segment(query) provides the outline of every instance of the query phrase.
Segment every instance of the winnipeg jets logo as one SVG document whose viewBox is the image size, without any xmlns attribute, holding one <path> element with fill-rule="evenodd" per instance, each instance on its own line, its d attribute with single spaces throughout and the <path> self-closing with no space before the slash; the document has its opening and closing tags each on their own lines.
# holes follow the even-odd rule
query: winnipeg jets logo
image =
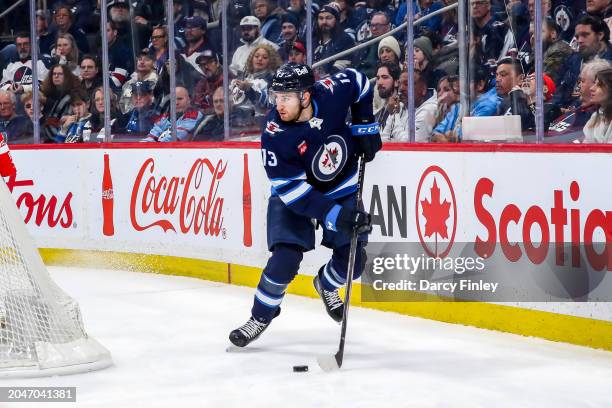
<svg viewBox="0 0 612 408">
<path fill-rule="evenodd" d="M 308 121 L 311 128 L 316 128 L 319 130 L 321 130 L 321 124 L 323 123 L 323 119 L 322 119 L 314 117 Z"/>
<path fill-rule="evenodd" d="M 265 131 L 273 135 L 276 133 L 282 132 L 283 131 L 278 124 L 272 121 L 271 122 L 267 122 Z"/>
<path fill-rule="evenodd" d="M 320 84 L 327 89 L 333 94 L 333 88 L 335 85 L 335 84 L 333 80 L 329 78 L 325 78 L 325 79 L 319 81 Z"/>
<path fill-rule="evenodd" d="M 316 179 L 325 182 L 334 179 L 342 170 L 347 160 L 347 146 L 344 139 L 337 135 L 330 135 L 325 142 L 319 149 L 312 162 L 312 171 Z"/>
</svg>

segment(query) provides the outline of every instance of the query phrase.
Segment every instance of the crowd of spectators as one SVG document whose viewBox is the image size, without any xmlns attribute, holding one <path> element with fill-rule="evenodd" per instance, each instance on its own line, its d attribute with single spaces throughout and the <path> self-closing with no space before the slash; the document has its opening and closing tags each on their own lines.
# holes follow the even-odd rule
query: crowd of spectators
<svg viewBox="0 0 612 408">
<path fill-rule="evenodd" d="M 453 143 L 471 139 L 462 129 L 463 117 L 511 117 L 519 125 L 523 140 L 535 141 L 536 80 L 535 75 L 535 0 L 467 0 L 471 28 L 468 34 L 468 78 L 460 78 L 457 9 L 446 11 L 415 26 L 414 55 L 406 56 L 406 29 L 389 36 L 389 32 L 406 21 L 407 0 L 230 0 L 225 11 L 222 0 L 173 0 L 174 38 L 170 38 L 165 0 L 108 0 L 108 26 L 101 27 L 100 0 L 49 0 L 48 9 L 36 11 L 38 61 L 32 64 L 27 1 L 0 20 L 0 131 L 7 133 L 9 143 L 31 143 L 33 139 L 33 100 L 32 65 L 36 66 L 40 106 L 40 142 L 45 143 L 96 142 L 104 140 L 104 97 L 107 92 L 110 100 L 110 127 L 114 140 L 171 141 L 170 100 L 170 45 L 174 43 L 175 57 L 177 136 L 178 141 L 223 141 L 225 108 L 227 104 L 232 137 L 256 137 L 270 106 L 267 88 L 276 69 L 284 62 L 306 63 L 310 51 L 314 63 L 382 35 L 381 40 L 316 68 L 318 78 L 326 78 L 350 66 L 363 72 L 375 86 L 374 108 L 384 142 L 408 141 L 408 92 L 411 86 L 415 104 L 415 141 L 422 142 Z M 612 110 L 609 96 L 612 85 L 612 45 L 609 38 L 612 25 L 612 0 L 543 0 L 544 132 L 549 141 L 612 142 Z M 416 20 L 455 2 L 450 0 L 413 0 Z M 107 30 L 109 90 L 103 88 L 101 30 Z M 469 110 L 460 104 L 461 81 L 467 81 Z M 414 59 L 414 84 L 408 85 L 407 58 Z M 228 95 L 224 93 L 223 63 L 225 59 L 229 70 Z M 307 6 L 312 10 L 312 30 L 307 29 Z M 221 15 L 227 11 L 228 27 L 222 28 Z M 229 54 L 223 55 L 223 37 L 227 39 Z M 305 37 L 312 32 L 311 42 Z"/>
</svg>

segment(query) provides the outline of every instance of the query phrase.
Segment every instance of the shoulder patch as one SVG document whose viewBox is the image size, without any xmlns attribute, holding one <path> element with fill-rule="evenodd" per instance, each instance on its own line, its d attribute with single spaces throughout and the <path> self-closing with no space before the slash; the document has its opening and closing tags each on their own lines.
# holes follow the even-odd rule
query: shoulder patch
<svg viewBox="0 0 612 408">
<path fill-rule="evenodd" d="M 282 132 L 283 131 L 277 123 L 273 121 L 268 121 L 265 128 L 265 132 L 269 133 L 269 134 L 273 135 L 276 133 Z"/>
</svg>

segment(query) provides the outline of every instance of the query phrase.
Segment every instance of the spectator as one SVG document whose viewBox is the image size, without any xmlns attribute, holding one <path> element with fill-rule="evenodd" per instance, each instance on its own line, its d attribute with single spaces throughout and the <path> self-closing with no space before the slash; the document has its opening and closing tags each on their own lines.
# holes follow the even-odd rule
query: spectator
<svg viewBox="0 0 612 408">
<path fill-rule="evenodd" d="M 595 77 L 595 84 L 590 88 L 591 98 L 591 102 L 598 107 L 584 127 L 584 132 L 585 136 L 584 143 L 612 143 L 612 100 L 611 96 L 612 86 L 612 69 L 606 69 L 597 73 Z"/>
<path fill-rule="evenodd" d="M 84 31 L 73 24 L 73 15 L 70 7 L 66 5 L 59 5 L 54 12 L 54 17 L 55 35 L 56 39 L 60 37 L 60 35 L 70 34 L 72 36 L 74 45 L 78 52 L 87 53 L 90 51 L 88 42 Z M 74 62 L 78 64 L 78 61 Z"/>
<path fill-rule="evenodd" d="M 11 144 L 22 143 L 31 143 L 31 138 L 32 134 L 31 127 L 31 121 L 24 115 L 18 115 L 16 112 L 16 98 L 14 93 L 10 91 L 0 90 L 0 132 L 3 132 L 7 134 L 7 143 Z"/>
<path fill-rule="evenodd" d="M 378 67 L 376 75 L 376 86 L 379 96 L 382 100 L 382 108 L 374 113 L 376 120 L 382 128 L 381 135 L 383 141 L 389 141 L 398 140 L 403 136 L 400 127 L 400 123 L 395 123 L 396 115 L 401 110 L 398 92 L 399 80 L 401 71 L 398 64 L 388 63 L 381 63 Z M 406 127 L 405 125 L 402 127 L 405 132 Z"/>
<path fill-rule="evenodd" d="M 253 0 L 252 3 L 253 14 L 260 20 L 261 24 L 260 32 L 263 37 L 272 42 L 277 43 L 279 42 L 281 31 L 281 25 L 279 17 L 273 13 L 273 8 L 271 0 Z"/>
<path fill-rule="evenodd" d="M 359 13 L 355 12 L 355 7 L 354 9 L 355 1 L 353 0 L 337 0 L 334 2 L 338 5 L 340 14 L 340 27 L 355 41 L 357 29 L 361 22 L 359 15 Z"/>
<path fill-rule="evenodd" d="M 88 103 L 91 99 L 92 93 L 94 89 L 102 85 L 102 80 L 100 70 L 98 66 L 97 58 L 91 55 L 86 55 L 81 59 L 80 68 L 80 74 L 81 88 L 88 93 Z"/>
<path fill-rule="evenodd" d="M 101 87 L 97 87 L 93 93 L 93 103 L 91 106 L 91 112 L 90 127 L 92 133 L 90 139 L 91 142 L 103 142 L 105 138 L 104 117 L 105 108 L 104 105 L 104 89 Z M 117 119 L 121 114 L 118 108 L 117 98 L 115 94 L 109 91 L 110 107 L 110 120 L 111 134 L 115 134 Z"/>
<path fill-rule="evenodd" d="M 130 74 L 133 70 L 133 55 L 131 46 L 120 38 L 118 34 L 118 29 L 116 23 L 112 21 L 108 21 L 106 29 L 107 33 L 109 66 L 111 85 L 115 90 L 120 90 Z"/>
<path fill-rule="evenodd" d="M 433 59 L 433 50 L 431 41 L 428 37 L 422 36 L 414 40 L 414 54 L 415 70 L 419 70 L 422 76 L 426 81 L 428 88 L 436 88 L 440 78 L 444 76 L 445 73 L 439 70 L 434 70 Z"/>
<path fill-rule="evenodd" d="M 543 68 L 545 73 L 551 77 L 555 84 L 560 83 L 562 75 L 561 68 L 563 64 L 573 52 L 570 46 L 560 38 L 560 28 L 551 18 L 547 18 L 543 21 L 542 34 L 543 58 Z M 533 34 L 533 25 L 530 26 L 532 45 L 532 49 L 534 49 L 535 36 Z M 535 61 L 535 56 L 531 56 L 530 61 Z"/>
<path fill-rule="evenodd" d="M 562 76 L 552 103 L 565 107 L 571 105 L 573 101 L 572 95 L 576 89 L 576 84 L 581 66 L 585 63 L 590 61 L 596 57 L 609 60 L 612 60 L 612 47 L 609 42 L 610 38 L 610 32 L 607 25 L 601 20 L 589 16 L 585 16 L 576 21 L 575 34 L 576 41 L 578 45 L 578 51 L 570 56 L 565 62 L 561 70 Z"/>
<path fill-rule="evenodd" d="M 212 100 L 214 108 L 213 112 L 209 114 L 204 118 L 199 131 L 194 136 L 193 141 L 224 141 L 224 101 L 223 88 L 219 87 L 214 91 Z"/>
<path fill-rule="evenodd" d="M 132 101 L 133 109 L 118 117 L 115 124 L 117 133 L 124 135 L 135 136 L 146 136 L 152 128 L 158 116 L 153 105 L 153 90 L 150 83 L 146 81 L 139 81 L 132 84 Z"/>
<path fill-rule="evenodd" d="M 415 142 L 428 142 L 433 133 L 433 129 L 436 124 L 436 114 L 438 107 L 436 91 L 427 87 L 426 78 L 417 70 L 415 70 L 414 81 L 414 94 L 416 110 L 415 113 Z M 405 70 L 400 77 L 399 90 L 400 94 L 400 98 L 407 107 L 408 89 L 408 74 Z M 399 123 L 407 123 L 407 114 L 404 120 Z"/>
<path fill-rule="evenodd" d="M 51 50 L 54 44 L 55 37 L 55 33 L 49 31 L 49 26 L 51 18 L 50 13 L 46 10 L 37 10 L 36 14 L 38 42 L 39 46 L 40 54 L 48 56 L 51 54 Z"/>
<path fill-rule="evenodd" d="M 378 44 L 373 44 L 354 54 L 353 63 L 359 71 L 363 72 L 369 79 L 376 75 L 376 68 L 378 64 Z M 372 38 L 378 37 L 390 31 L 391 27 L 391 23 L 388 15 L 383 12 L 377 12 L 372 15 L 372 18 L 370 23 L 371 37 Z"/>
<path fill-rule="evenodd" d="M 298 37 L 305 38 L 306 34 L 306 26 L 307 12 L 305 6 L 305 0 L 289 0 L 289 6 L 287 10 L 290 14 L 291 13 L 297 17 L 299 26 L 298 27 Z M 311 8 L 314 15 L 320 6 L 315 2 L 309 2 L 309 5 Z"/>
<path fill-rule="evenodd" d="M 552 20 L 551 9 L 551 0 L 543 0 L 541 1 L 542 5 L 542 17 L 545 19 L 550 17 Z M 528 4 L 527 6 L 531 22 L 535 22 L 535 0 L 528 0 Z M 555 21 L 554 18 L 553 21 Z"/>
<path fill-rule="evenodd" d="M 299 41 L 295 41 L 292 48 L 289 53 L 288 62 L 299 64 L 306 64 L 307 59 L 306 50 L 303 42 Z"/>
<path fill-rule="evenodd" d="M 170 109 L 170 101 L 171 97 L 170 92 L 170 62 L 168 59 L 162 69 L 154 88 L 155 108 L 158 115 L 168 113 Z M 188 89 L 194 89 L 196 84 L 201 79 L 201 74 L 190 64 L 183 59 L 177 54 L 175 59 L 176 83 Z"/>
<path fill-rule="evenodd" d="M 492 79 L 488 69 L 482 66 L 477 66 L 470 78 L 470 88 L 471 110 L 469 116 L 479 117 L 480 116 L 496 116 L 500 100 L 496 88 L 491 86 Z M 432 142 L 458 142 L 461 138 L 461 122 L 462 116 L 460 102 L 452 106 L 447 114 L 441 122 L 433 129 Z"/>
<path fill-rule="evenodd" d="M 520 62 L 509 57 L 498 61 L 496 73 L 496 88 L 498 96 L 502 99 L 497 112 L 498 115 L 517 115 L 521 116 L 521 122 L 522 130 L 532 129 L 535 128 L 535 120 L 534 115 L 531 109 L 528 97 L 521 86 L 525 78 Z"/>
<path fill-rule="evenodd" d="M 298 36 L 298 32 L 299 24 L 296 16 L 292 13 L 287 13 L 282 16 L 281 21 L 281 33 L 279 45 L 279 53 L 283 61 L 286 62 L 288 58 L 290 52 L 293 48 L 294 43 L 299 40 Z"/>
<path fill-rule="evenodd" d="M 591 89 L 595 82 L 595 77 L 598 72 L 612 68 L 612 64 L 608 61 L 599 59 L 594 60 L 585 64 L 582 68 L 578 83 L 579 83 L 579 102 L 568 111 L 552 122 L 546 135 L 567 141 L 582 139 L 584 135 L 583 130 L 584 126 L 598 107 L 592 102 L 591 95 Z"/>
<path fill-rule="evenodd" d="M 68 113 L 70 106 L 70 94 L 77 90 L 80 86 L 79 79 L 70 70 L 66 65 L 57 64 L 52 66 L 47 77 L 43 82 L 41 86 L 41 92 L 46 96 L 46 101 L 43 111 L 44 120 L 41 132 L 41 141 L 46 142 L 55 142 L 57 133 L 59 133 L 61 124 L 59 119 Z"/>
<path fill-rule="evenodd" d="M 415 3 L 414 12 L 415 13 L 414 20 L 418 19 L 434 12 L 445 6 L 441 1 L 427 0 L 418 0 L 413 2 Z M 439 31 L 442 26 L 442 15 L 438 15 L 427 20 L 420 25 L 434 31 Z M 395 25 L 397 26 L 401 24 L 406 20 L 407 8 L 406 2 L 403 2 L 398 9 L 398 11 L 395 20 Z"/>
<path fill-rule="evenodd" d="M 260 35 L 260 22 L 258 18 L 254 16 L 245 16 L 240 22 L 242 46 L 238 47 L 233 55 L 231 64 L 229 68 L 233 75 L 236 76 L 243 75 L 245 71 L 247 60 L 253 49 L 261 44 L 268 44 L 277 50 L 279 46 Z"/>
<path fill-rule="evenodd" d="M 78 77 L 80 74 L 80 68 L 78 64 L 79 58 L 79 50 L 76 46 L 75 40 L 71 34 L 65 33 L 63 34 L 58 34 L 54 49 L 52 50 L 52 54 L 55 58 L 55 62 L 63 65 L 67 65 L 73 74 Z"/>
<path fill-rule="evenodd" d="M 33 95 L 31 91 L 30 91 L 22 94 L 20 100 L 26 114 L 30 120 L 29 120 L 27 129 L 26 134 L 32 136 L 28 139 L 24 139 L 24 143 L 34 143 L 33 121 L 34 121 Z M 39 106 L 40 110 L 39 119 L 39 123 L 42 123 L 43 118 L 42 113 L 43 108 L 46 102 L 45 96 L 41 92 L 39 95 Z"/>
<path fill-rule="evenodd" d="M 194 132 L 204 117 L 201 112 L 191 107 L 191 101 L 188 90 L 182 86 L 176 86 L 176 135 L 178 141 L 191 141 Z M 143 141 L 172 142 L 172 126 L 169 114 L 164 114 L 157 120 L 147 136 Z"/>
<path fill-rule="evenodd" d="M 196 60 L 199 55 L 206 50 L 218 49 L 206 40 L 206 22 L 201 16 L 196 16 L 185 18 L 185 36 L 187 44 L 181 55 L 184 59 L 197 69 L 198 67 Z"/>
<path fill-rule="evenodd" d="M 150 24 L 142 24 L 143 20 L 136 18 L 133 25 L 130 14 L 130 7 L 129 0 L 112 0 L 107 3 L 107 7 L 109 15 L 109 19 L 113 24 L 114 29 L 117 31 L 116 36 L 119 37 L 117 41 L 125 46 L 129 47 L 130 51 L 135 47 L 134 49 L 139 50 L 147 46 L 152 28 Z M 125 61 L 126 65 L 131 62 Z M 133 60 L 130 65 L 133 67 Z"/>
<path fill-rule="evenodd" d="M 552 0 L 551 6 L 553 19 L 561 28 L 561 37 L 564 41 L 571 42 L 574 38 L 575 27 L 577 18 L 582 14 L 583 14 L 586 7 L 586 0 Z M 546 2 L 543 2 L 544 11 L 546 10 Z M 535 21 L 535 17 L 533 17 L 531 21 Z M 542 15 L 547 15 L 545 12 Z"/>
<path fill-rule="evenodd" d="M 505 56 L 505 52 L 503 52 L 505 42 L 505 38 L 508 30 L 504 23 L 495 19 L 491 12 L 491 0 L 470 0 L 470 10 L 474 27 L 473 38 L 471 46 L 474 54 L 472 58 L 481 63 L 493 63 L 503 56 Z"/>
<path fill-rule="evenodd" d="M 156 70 L 158 74 L 161 74 L 162 69 L 165 63 L 169 58 L 168 43 L 168 39 L 167 30 L 165 26 L 156 26 L 153 30 L 151 37 L 151 51 L 154 58 Z"/>
<path fill-rule="evenodd" d="M 437 96 L 438 108 L 436 116 L 436 124 L 443 120 L 443 119 L 449 111 L 452 106 L 460 102 L 460 90 L 459 77 L 456 75 L 449 75 L 440 79 L 437 90 Z"/>
<path fill-rule="evenodd" d="M 214 107 L 213 94 L 217 88 L 222 87 L 223 83 L 223 78 L 222 65 L 218 55 L 214 53 L 210 50 L 206 50 L 199 56 L 196 61 L 204 75 L 204 78 L 199 81 L 195 87 L 193 102 L 195 106 L 199 108 L 205 115 L 212 113 Z"/>
<path fill-rule="evenodd" d="M 396 9 L 390 4 L 392 0 L 365 0 L 365 5 L 363 1 L 356 2 L 355 9 L 356 18 L 361 22 L 356 31 L 355 40 L 359 42 L 369 39 L 372 35 L 371 31 L 370 22 L 373 15 L 378 12 L 383 12 L 387 14 L 390 22 L 395 21 L 396 15 Z M 340 8 L 334 3 L 338 9 Z"/>
<path fill-rule="evenodd" d="M 586 13 L 591 16 L 603 20 L 610 30 L 612 27 L 612 0 L 588 0 L 586 3 Z"/>
<path fill-rule="evenodd" d="M 120 109 L 122 113 L 129 111 L 133 108 L 131 101 L 132 91 L 132 86 L 135 82 L 142 81 L 147 81 L 154 87 L 157 82 L 158 76 L 154 68 L 154 62 L 149 49 L 144 47 L 139 54 L 136 65 L 136 70 L 131 74 L 130 79 L 123 85 L 119 105 Z"/>
<path fill-rule="evenodd" d="M 253 49 L 247 61 L 246 70 L 246 77 L 244 80 L 234 79 L 230 85 L 230 90 L 235 105 L 241 104 L 252 105 L 255 109 L 255 113 L 256 119 L 263 116 L 267 113 L 268 105 L 268 86 L 276 70 L 281 65 L 281 61 L 277 51 L 271 46 L 265 44 L 261 44 Z"/>
<path fill-rule="evenodd" d="M 62 126 L 60 131 L 55 138 L 58 143 L 72 143 L 89 142 L 92 131 L 90 119 L 92 115 L 89 111 L 90 101 L 89 94 L 81 89 L 71 95 L 71 102 L 70 104 L 72 113 L 61 118 L 61 122 Z"/>
<path fill-rule="evenodd" d="M 400 46 L 397 40 L 392 36 L 388 36 L 381 40 L 378 44 L 378 54 L 379 62 L 388 62 L 400 65 L 401 55 L 401 51 Z"/>
<path fill-rule="evenodd" d="M 10 90 L 17 95 L 32 91 L 32 71 L 31 46 L 29 34 L 25 33 L 18 33 L 15 39 L 15 44 L 19 59 L 7 65 L 2 74 L 2 78 L 0 82 L 0 89 Z M 46 78 L 48 71 L 43 62 L 39 59 L 37 63 L 38 82 L 42 82 Z"/>
<path fill-rule="evenodd" d="M 339 24 L 339 12 L 335 3 L 330 3 L 322 7 L 317 16 L 317 24 L 314 32 L 313 41 L 314 51 L 313 55 L 314 61 L 319 61 L 352 47 L 355 43 L 350 36 L 344 32 Z M 350 66 L 350 57 L 347 56 L 329 63 L 317 70 L 320 77 L 333 74 L 340 70 Z"/>
</svg>

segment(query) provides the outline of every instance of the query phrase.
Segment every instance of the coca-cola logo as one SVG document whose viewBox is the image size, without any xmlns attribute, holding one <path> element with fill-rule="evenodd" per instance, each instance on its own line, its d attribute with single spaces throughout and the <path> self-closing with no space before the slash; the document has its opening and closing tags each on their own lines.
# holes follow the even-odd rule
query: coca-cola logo
<svg viewBox="0 0 612 408">
<path fill-rule="evenodd" d="M 160 176 L 155 174 L 155 162 L 154 158 L 149 158 L 142 165 L 135 180 L 131 195 L 130 210 L 130 218 L 133 228 L 138 231 L 142 231 L 155 227 L 159 227 L 165 232 L 170 230 L 175 232 L 179 231 L 184 234 L 191 232 L 196 235 L 201 233 L 207 236 L 218 236 L 222 230 L 223 222 L 223 208 L 224 198 L 219 196 L 219 186 L 227 167 L 227 163 L 219 159 L 215 165 L 208 159 L 196 159 L 186 176 Z"/>
<path fill-rule="evenodd" d="M 71 200 L 74 194 L 70 191 L 63 199 L 59 199 L 56 195 L 52 195 L 48 198 L 42 193 L 36 199 L 31 192 L 27 191 L 20 192 L 14 190 L 23 187 L 34 187 L 34 181 L 30 179 L 18 180 L 14 173 L 6 183 L 8 188 L 16 198 L 16 205 L 21 210 L 25 210 L 24 223 L 29 223 L 33 218 L 34 222 L 37 226 L 41 226 L 44 222 L 48 227 L 53 228 L 58 225 L 65 229 L 71 227 L 73 223 L 73 214 L 71 206 Z"/>
</svg>

